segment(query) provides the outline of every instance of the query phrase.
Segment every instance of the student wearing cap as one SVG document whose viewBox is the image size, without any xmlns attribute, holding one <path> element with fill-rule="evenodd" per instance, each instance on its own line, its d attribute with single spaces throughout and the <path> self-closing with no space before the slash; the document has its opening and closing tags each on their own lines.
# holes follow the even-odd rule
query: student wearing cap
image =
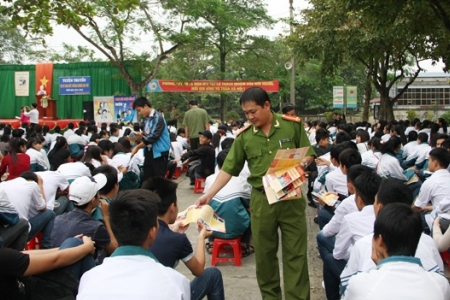
<svg viewBox="0 0 450 300">
<path fill-rule="evenodd" d="M 190 150 L 174 161 L 181 160 L 184 165 L 197 159 L 200 163 L 191 170 L 189 170 L 190 174 L 190 185 L 194 185 L 195 181 L 195 178 L 205 178 L 214 173 L 215 163 L 215 151 L 214 147 L 210 144 L 212 137 L 211 131 L 206 130 L 199 133 L 200 147 L 195 150 Z"/>
<path fill-rule="evenodd" d="M 191 146 L 191 150 L 195 150 L 201 145 L 199 138 L 200 138 L 199 134 L 204 131 L 210 129 L 210 122 L 209 124 L 210 119 L 206 110 L 202 109 L 198 107 L 198 100 L 190 100 L 189 105 L 190 109 L 185 113 L 182 125 L 183 127 L 184 125 L 186 137 Z"/>
<path fill-rule="evenodd" d="M 152 299 L 158 300 L 175 299 L 191 299 L 190 284 L 186 277 L 174 270 L 159 263 L 153 253 L 147 250 L 156 240 L 159 228 L 157 216 L 160 199 L 155 193 L 147 190 L 138 189 L 120 192 L 117 197 L 110 205 L 111 224 L 119 246 L 110 257 L 105 259 L 104 263 L 85 273 L 81 279 L 77 299 L 81 300 Z"/>
<path fill-rule="evenodd" d="M 83 176 L 75 179 L 71 184 L 69 188 L 69 199 L 73 202 L 75 207 L 73 211 L 61 215 L 56 218 L 54 228 L 52 234 L 53 247 L 59 247 L 65 239 L 81 234 L 85 236 L 90 236 L 95 243 L 97 252 L 103 249 L 109 256 L 117 247 L 117 243 L 112 232 L 110 224 L 108 210 L 109 204 L 104 200 L 99 198 L 99 190 L 103 188 L 107 182 L 106 176 L 102 174 L 98 174 L 92 177 L 88 176 Z M 91 217 L 92 210 L 98 209 L 99 203 L 103 216 L 103 223 Z"/>
</svg>

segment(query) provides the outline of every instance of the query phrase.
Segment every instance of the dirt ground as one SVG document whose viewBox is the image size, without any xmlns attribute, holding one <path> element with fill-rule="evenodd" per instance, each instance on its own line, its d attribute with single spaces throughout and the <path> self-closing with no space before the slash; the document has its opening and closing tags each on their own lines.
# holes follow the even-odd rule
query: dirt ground
<svg viewBox="0 0 450 300">
<path fill-rule="evenodd" d="M 231 263 L 216 265 L 221 270 L 224 282 L 226 299 L 230 300 L 251 299 L 261 299 L 255 275 L 255 267 L 254 254 L 242 259 L 242 267 L 236 267 Z M 315 214 L 315 210 L 307 205 L 308 241 L 308 260 L 311 289 L 311 300 L 326 300 L 325 294 L 321 284 L 322 280 L 322 262 L 318 255 L 315 237 L 318 231 L 318 225 L 313 222 Z M 180 211 L 193 204 L 199 195 L 193 194 L 193 188 L 189 186 L 189 180 L 183 173 L 180 178 L 175 181 L 179 183 L 178 190 L 178 204 Z M 197 231 L 195 226 L 191 226 L 186 233 L 193 244 L 196 242 Z M 194 277 L 182 262 L 176 269 L 190 279 Z M 211 266 L 211 256 L 207 254 L 206 267 Z M 281 251 L 278 256 L 281 257 Z M 282 267 L 280 262 L 280 271 Z"/>
</svg>

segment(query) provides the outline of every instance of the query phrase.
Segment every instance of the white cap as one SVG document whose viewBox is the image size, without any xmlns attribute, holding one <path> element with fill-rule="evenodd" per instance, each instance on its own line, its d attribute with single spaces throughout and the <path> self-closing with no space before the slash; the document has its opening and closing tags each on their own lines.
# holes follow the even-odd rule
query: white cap
<svg viewBox="0 0 450 300">
<path fill-rule="evenodd" d="M 105 186 L 107 182 L 107 177 L 103 174 L 98 174 L 94 176 L 84 176 L 76 178 L 71 184 L 69 190 L 69 200 L 74 201 L 76 205 L 81 206 L 91 201 L 96 195 L 99 190 Z"/>
</svg>

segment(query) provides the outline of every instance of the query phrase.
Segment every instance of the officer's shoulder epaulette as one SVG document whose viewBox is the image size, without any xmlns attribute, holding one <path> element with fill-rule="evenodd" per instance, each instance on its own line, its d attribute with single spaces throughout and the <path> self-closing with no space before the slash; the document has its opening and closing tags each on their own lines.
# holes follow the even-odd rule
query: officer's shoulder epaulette
<svg viewBox="0 0 450 300">
<path fill-rule="evenodd" d="M 237 138 L 241 133 L 242 133 L 251 127 L 251 124 L 246 124 L 246 125 L 237 131 L 235 135 L 236 135 Z"/>
<path fill-rule="evenodd" d="M 301 118 L 301 117 L 292 116 L 282 115 L 282 119 L 285 120 L 289 121 L 294 122 L 300 123 L 302 119 Z"/>
</svg>

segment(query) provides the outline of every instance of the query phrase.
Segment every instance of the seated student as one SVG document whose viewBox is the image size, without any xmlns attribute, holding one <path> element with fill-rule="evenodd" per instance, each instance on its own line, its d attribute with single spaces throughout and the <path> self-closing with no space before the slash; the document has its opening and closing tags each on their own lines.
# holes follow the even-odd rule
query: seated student
<svg viewBox="0 0 450 300">
<path fill-rule="evenodd" d="M 67 198 L 69 183 L 64 175 L 56 171 L 45 171 L 41 172 L 34 172 L 42 178 L 43 184 L 43 188 L 47 205 L 47 209 L 53 210 L 56 215 L 60 215 L 65 212 L 72 211 L 73 207 Z"/>
<path fill-rule="evenodd" d="M 118 141 L 118 140 L 120 136 L 120 131 L 118 127 L 112 127 L 110 130 L 111 136 L 110 134 L 109 140 L 113 143 L 119 142 Z"/>
<path fill-rule="evenodd" d="M 347 185 L 350 195 L 350 196 L 345 199 L 341 202 L 339 204 L 335 210 L 332 218 L 323 228 L 317 235 L 317 242 L 318 248 L 321 258 L 323 258 L 328 254 L 333 252 L 335 241 L 335 236 L 339 231 L 341 227 L 342 222 L 345 216 L 353 212 L 357 212 L 358 210 L 355 200 L 355 191 L 354 182 L 358 176 L 362 174 L 370 171 L 370 168 L 360 165 L 354 165 L 349 168 L 347 172 Z"/>
<path fill-rule="evenodd" d="M 23 250 L 28 240 L 28 233 L 29 225 L 26 219 L 20 219 L 16 209 L 11 203 L 8 198 L 7 194 L 0 188 L 0 248 L 4 247 L 8 247 L 19 251 Z"/>
<path fill-rule="evenodd" d="M 74 162 L 72 163 L 65 163 L 59 166 L 57 170 L 57 171 L 65 176 L 69 183 L 71 183 L 77 178 L 83 176 L 91 176 L 91 173 L 89 167 L 87 166 L 82 162 Z"/>
<path fill-rule="evenodd" d="M 27 220 L 30 226 L 30 229 L 28 235 L 28 240 L 34 237 L 40 232 L 42 232 L 42 249 L 50 249 L 52 245 L 51 237 L 51 233 L 53 229 L 55 214 L 53 211 L 46 208 L 46 201 L 43 189 L 43 179 L 34 173 L 29 171 L 21 174 L 18 178 L 1 183 L 0 188 L 4 190 L 10 201 L 16 209 L 20 218 Z"/>
<path fill-rule="evenodd" d="M 35 135 L 28 138 L 27 145 L 28 149 L 26 153 L 30 158 L 30 171 L 34 172 L 41 171 L 45 171 L 50 169 L 50 165 L 48 164 L 47 163 L 48 159 L 47 159 L 46 155 L 41 152 L 43 145 L 41 142 L 40 137 L 36 135 Z"/>
<path fill-rule="evenodd" d="M 315 137 L 316 141 L 316 145 L 313 147 L 316 153 L 317 157 L 321 156 L 327 153 L 331 150 L 332 145 L 329 143 L 330 135 L 329 131 L 325 129 L 321 128 L 319 128 L 316 132 Z"/>
<path fill-rule="evenodd" d="M 446 150 L 442 148 L 435 148 L 429 152 L 429 157 L 428 170 L 434 173 L 422 184 L 419 193 L 414 203 L 414 209 L 417 211 L 422 213 L 425 221 L 424 226 L 425 233 L 429 233 L 434 218 L 437 214 L 443 212 L 438 210 L 440 202 L 450 194 L 450 174 L 447 170 L 450 163 L 450 153 Z M 432 205 L 429 205 L 430 201 Z"/>
<path fill-rule="evenodd" d="M 81 238 L 70 238 L 59 248 L 43 250 L 19 251 L 12 249 L 4 248 L 0 248 L 0 292 L 1 290 L 0 299 L 13 299 L 17 300 L 28 299 L 74 299 L 77 293 L 78 281 L 83 273 L 95 266 L 95 264 L 90 254 L 94 248 L 94 244 L 90 238 L 84 236 Z"/>
<path fill-rule="evenodd" d="M 226 239 L 230 239 L 242 236 L 241 241 L 242 251 L 244 257 L 253 253 L 253 246 L 250 245 L 251 232 L 250 223 L 250 216 L 248 211 L 251 191 L 252 187 L 248 184 L 247 177 L 241 176 L 232 178 L 213 198 L 209 204 L 220 217 L 225 220 L 226 233 L 214 232 L 211 236 Z M 204 193 L 209 189 L 216 179 L 219 173 L 217 172 L 207 177 L 204 189 Z M 225 160 L 229 150 L 222 150 L 217 157 L 217 163 L 220 171 Z M 207 243 L 207 251 L 212 253 L 212 242 Z"/>
<path fill-rule="evenodd" d="M 402 164 L 402 167 L 405 169 L 412 166 L 416 166 L 417 169 L 421 169 L 425 163 L 425 162 L 428 158 L 428 154 L 431 149 L 431 148 L 428 143 L 428 134 L 424 132 L 420 132 L 417 137 L 417 145 L 411 153 L 407 156 L 405 160 Z"/>
<path fill-rule="evenodd" d="M 198 159 L 200 163 L 193 169 L 189 170 L 190 174 L 190 185 L 194 185 L 196 178 L 205 178 L 210 175 L 214 173 L 215 163 L 215 152 L 214 147 L 210 144 L 212 137 L 211 131 L 206 130 L 198 133 L 200 134 L 199 140 L 200 146 L 195 150 L 191 150 L 182 155 L 180 159 L 186 165 L 190 162 Z M 178 159 L 173 160 L 178 162 Z"/>
<path fill-rule="evenodd" d="M 106 177 L 107 181 L 105 185 L 99 190 L 99 196 L 101 200 L 105 200 L 109 205 L 116 196 L 119 190 L 119 186 L 117 172 L 116 168 L 108 165 L 104 165 L 97 168 L 92 171 L 92 177 L 98 174 L 102 174 Z M 103 213 L 100 206 L 91 213 L 91 216 L 95 219 L 104 222 Z"/>
<path fill-rule="evenodd" d="M 411 131 L 410 130 L 407 136 L 408 143 L 403 147 L 403 154 L 402 152 L 403 160 L 404 160 L 414 151 L 418 144 L 417 139 L 417 132 L 414 130 Z"/>
<path fill-rule="evenodd" d="M 369 140 L 368 144 L 369 150 L 362 154 L 361 156 L 362 160 L 361 164 L 371 168 L 372 171 L 375 171 L 377 167 L 380 158 L 382 154 L 381 154 L 380 150 L 381 146 L 380 144 L 381 140 L 376 137 L 374 137 Z"/>
<path fill-rule="evenodd" d="M 177 141 L 177 138 L 175 133 L 170 133 L 169 136 L 170 136 L 171 144 L 169 152 L 169 159 L 167 169 L 169 173 L 167 177 L 169 179 L 178 179 L 173 177 L 176 167 L 181 168 L 182 166 L 181 161 L 176 161 L 178 162 L 174 161 L 179 158 L 183 155 L 183 147 L 180 142 Z"/>
<path fill-rule="evenodd" d="M 138 168 L 135 162 L 131 156 L 130 150 L 126 149 L 122 144 L 117 142 L 117 143 L 112 144 L 113 150 L 112 154 L 111 159 L 107 159 L 109 165 L 116 167 L 117 175 L 120 180 L 119 190 L 135 189 L 140 187 L 141 183 L 139 175 L 136 171 Z M 128 171 L 129 168 L 135 171 Z M 100 144 L 104 143 L 102 141 Z"/>
<path fill-rule="evenodd" d="M 84 148 L 87 143 L 85 139 L 81 136 L 85 134 L 85 129 L 84 127 L 80 127 L 80 128 L 76 130 L 74 134 L 72 134 L 68 137 L 64 136 L 66 137 L 70 153 L 71 153 L 71 158 L 76 159 L 81 159 L 84 153 Z"/>
<path fill-rule="evenodd" d="M 66 238 L 80 234 L 92 237 L 97 251 L 104 250 L 109 256 L 117 247 L 117 243 L 112 232 L 109 219 L 108 209 L 109 205 L 105 200 L 101 200 L 98 193 L 99 190 L 107 184 L 107 177 L 102 174 L 98 174 L 92 177 L 83 176 L 76 179 L 71 183 L 69 190 L 69 200 L 73 201 L 75 206 L 74 210 L 59 216 L 55 220 L 55 226 L 52 235 L 53 247 L 59 247 Z M 91 217 L 92 211 L 98 207 L 101 202 L 100 208 L 103 214 L 103 218 L 104 224 Z"/>
<path fill-rule="evenodd" d="M 348 194 L 347 173 L 348 169 L 352 166 L 361 164 L 361 156 L 357 150 L 353 149 L 344 149 L 339 155 L 339 173 L 337 170 L 333 171 L 326 175 L 326 186 L 328 192 L 337 193 L 341 200 L 347 198 Z M 321 229 L 329 222 L 332 217 L 334 213 L 334 209 L 328 206 L 324 203 L 320 203 L 322 204 L 318 214 L 318 218 L 319 226 Z M 342 181 L 344 178 L 345 184 Z"/>
<path fill-rule="evenodd" d="M 369 134 L 366 130 L 362 129 L 358 129 L 356 132 L 356 145 L 357 143 L 358 150 L 361 155 L 369 150 L 368 142 L 370 138 Z"/>
<path fill-rule="evenodd" d="M 64 138 L 65 136 L 66 140 L 72 135 L 75 134 L 74 130 L 75 126 L 74 123 L 70 122 L 68 125 L 68 127 L 64 133 Z"/>
<path fill-rule="evenodd" d="M 377 267 L 371 258 L 372 252 L 372 245 L 373 233 L 370 233 L 356 242 L 352 249 L 349 259 L 345 268 L 341 274 L 341 288 L 344 292 L 348 284 L 349 279 L 356 274 L 369 271 Z M 412 193 L 404 183 L 394 178 L 382 179 L 373 207 L 376 217 L 380 211 L 394 203 L 402 203 L 411 206 L 413 202 L 413 198 Z M 437 248 L 432 238 L 428 235 L 422 233 L 417 249 L 414 256 L 420 259 L 425 270 L 438 273 L 443 275 L 443 263 Z"/>
<path fill-rule="evenodd" d="M 161 199 L 158 211 L 159 232 L 151 247 L 149 249 L 163 266 L 174 268 L 178 265 L 179 260 L 183 261 L 188 268 L 196 278 L 190 283 L 191 291 L 191 299 L 201 299 L 206 296 L 210 299 L 224 299 L 224 291 L 222 277 L 220 270 L 216 268 L 205 268 L 205 240 L 213 233 L 202 226 L 199 227 L 199 234 L 197 240 L 196 250 L 194 252 L 190 242 L 185 234 L 187 227 L 182 228 L 180 221 L 173 225 L 177 217 L 178 211 L 176 191 L 177 184 L 169 180 L 162 177 L 155 177 L 144 181 L 142 188 L 153 190 Z M 168 227 L 173 226 L 174 232 Z"/>
<path fill-rule="evenodd" d="M 339 284 L 340 286 L 340 275 L 345 266 L 350 254 L 351 248 L 356 241 L 373 231 L 373 222 L 375 218 L 373 207 L 373 203 L 381 181 L 380 177 L 372 172 L 367 171 L 356 178 L 354 183 L 355 189 L 355 201 L 359 211 L 351 213 L 345 216 L 341 225 L 339 232 L 336 236 L 335 247 L 332 253 L 326 255 L 323 261 L 323 275 L 327 299 L 340 299 Z"/>
<path fill-rule="evenodd" d="M 422 232 L 422 221 L 419 213 L 413 211 L 409 205 L 398 203 L 389 205 L 379 212 L 375 223 L 372 244 L 372 259 L 377 265 L 377 269 L 373 270 L 368 273 L 359 273 L 350 279 L 343 299 L 349 300 L 354 299 L 443 299 L 450 299 L 450 291 L 449 284 L 446 278 L 440 275 L 424 270 L 420 259 L 414 257 Z"/>
<path fill-rule="evenodd" d="M 19 177 L 22 173 L 30 170 L 30 157 L 25 153 L 27 148 L 26 146 L 27 144 L 26 140 L 19 138 L 13 138 L 10 142 L 11 150 L 10 154 L 5 155 L 1 162 L 0 169 L 0 176 L 7 175 L 7 180 L 11 180 Z"/>
<path fill-rule="evenodd" d="M 184 276 L 171 268 L 163 266 L 151 252 L 147 250 L 154 242 L 158 235 L 158 207 L 159 197 L 154 193 L 147 190 L 138 189 L 120 192 L 115 200 L 110 204 L 110 213 L 112 229 L 118 241 L 119 246 L 110 257 L 105 259 L 102 265 L 96 267 L 84 274 L 81 280 L 77 299 L 81 300 L 150 299 L 162 300 L 171 299 L 177 300 L 190 299 L 191 293 L 188 279 Z"/>
<path fill-rule="evenodd" d="M 50 151 L 48 154 L 48 158 L 50 163 L 51 169 L 52 170 L 56 170 L 60 167 L 59 166 L 65 163 L 70 162 L 70 153 L 66 139 L 62 136 L 58 136 L 56 140 L 54 146 Z"/>
</svg>

